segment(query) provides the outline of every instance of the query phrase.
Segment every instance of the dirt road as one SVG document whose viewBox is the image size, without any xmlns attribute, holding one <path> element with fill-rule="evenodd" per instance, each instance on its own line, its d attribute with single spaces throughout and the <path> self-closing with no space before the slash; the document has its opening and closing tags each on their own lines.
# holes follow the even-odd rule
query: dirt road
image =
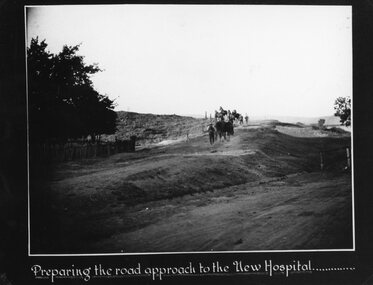
<svg viewBox="0 0 373 285">
<path fill-rule="evenodd" d="M 147 252 L 251 251 L 258 250 L 352 249 L 352 198 L 351 173 L 343 171 L 344 165 L 343 147 L 348 144 L 350 139 L 346 137 L 329 137 L 307 138 L 293 137 L 265 127 L 253 129 L 239 129 L 229 142 L 219 142 L 210 147 L 207 136 L 196 137 L 189 142 L 180 142 L 142 150 L 135 153 L 120 154 L 104 159 L 65 163 L 56 167 L 52 178 L 46 187 L 51 194 L 52 210 L 56 218 L 53 225 L 47 225 L 45 229 L 54 235 L 47 235 L 43 241 L 36 241 L 36 251 L 60 253 Z M 342 148 L 342 153 L 329 154 L 327 168 L 322 173 L 319 168 L 319 151 L 327 148 Z"/>
<path fill-rule="evenodd" d="M 160 202 L 147 204 L 143 210 L 149 216 L 163 216 L 156 222 L 126 233 L 118 233 L 94 245 L 98 248 L 112 248 L 116 251 L 130 252 L 185 251 L 189 252 L 198 251 L 226 251 L 271 250 L 350 248 L 352 239 L 351 226 L 351 204 L 350 185 L 348 177 L 330 177 L 320 174 L 300 174 L 286 179 L 276 180 L 264 184 L 250 183 L 231 187 L 208 194 L 200 194 L 162 205 Z M 169 208 L 162 213 L 163 207 Z"/>
</svg>

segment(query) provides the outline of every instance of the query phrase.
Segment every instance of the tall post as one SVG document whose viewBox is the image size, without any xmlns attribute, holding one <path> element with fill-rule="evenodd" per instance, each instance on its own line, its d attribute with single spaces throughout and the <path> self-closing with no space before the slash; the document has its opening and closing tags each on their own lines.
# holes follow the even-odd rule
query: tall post
<svg viewBox="0 0 373 285">
<path fill-rule="evenodd" d="M 324 168 L 323 154 L 324 153 L 320 152 L 320 166 L 321 172 Z"/>
<path fill-rule="evenodd" d="M 131 141 L 131 150 L 129 150 L 134 152 L 135 150 L 136 145 L 136 141 L 137 137 L 136 136 L 132 136 L 130 137 Z"/>
<path fill-rule="evenodd" d="M 351 166 L 350 150 L 348 147 L 346 148 L 347 162 L 347 167 L 350 168 Z"/>
</svg>

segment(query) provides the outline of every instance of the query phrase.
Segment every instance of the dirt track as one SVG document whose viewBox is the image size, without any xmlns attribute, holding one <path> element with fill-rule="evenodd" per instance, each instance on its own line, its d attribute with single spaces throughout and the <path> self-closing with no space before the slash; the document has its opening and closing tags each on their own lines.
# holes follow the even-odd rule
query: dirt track
<svg viewBox="0 0 373 285">
<path fill-rule="evenodd" d="M 154 251 L 187 251 L 264 250 L 348 248 L 351 241 L 350 214 L 351 205 L 350 200 L 348 179 L 341 177 L 337 178 L 320 175 L 310 175 L 305 174 L 278 181 L 269 182 L 264 185 L 253 185 L 247 184 L 230 187 L 219 192 L 208 195 L 202 194 L 190 197 L 186 197 L 181 201 L 164 205 L 160 203 L 149 204 L 147 208 L 140 210 L 147 212 L 149 216 L 154 214 L 159 216 L 162 207 L 177 208 L 164 211 L 170 213 L 155 223 L 134 230 L 128 233 L 115 234 L 107 239 L 96 244 L 96 247 L 113 248 L 117 251 L 133 252 Z"/>
<path fill-rule="evenodd" d="M 39 251 L 70 253 L 89 252 L 170 252 L 223 251 L 317 249 L 343 249 L 352 248 L 352 209 L 351 174 L 343 171 L 344 164 L 343 147 L 349 143 L 349 138 L 297 138 L 280 133 L 270 128 L 240 129 L 230 141 L 209 146 L 207 136 L 193 138 L 189 143 L 185 141 L 143 150 L 129 154 L 118 154 L 106 159 L 66 163 L 58 166 L 48 187 L 57 221 L 47 229 L 54 235 L 39 243 Z M 342 153 L 326 158 L 328 163 L 324 172 L 319 171 L 319 151 L 324 149 L 342 147 Z"/>
</svg>

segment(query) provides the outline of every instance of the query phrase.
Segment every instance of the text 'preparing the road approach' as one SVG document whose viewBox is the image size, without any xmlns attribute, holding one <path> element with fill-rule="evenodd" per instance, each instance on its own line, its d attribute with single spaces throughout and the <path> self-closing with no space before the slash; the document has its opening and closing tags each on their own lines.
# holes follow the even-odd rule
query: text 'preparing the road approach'
<svg viewBox="0 0 373 285">
<path fill-rule="evenodd" d="M 312 272 L 313 268 L 310 260 L 304 261 L 294 260 L 287 263 L 277 263 L 270 260 L 265 260 L 260 263 L 254 263 L 250 264 L 240 260 L 236 260 L 231 263 L 227 264 L 219 261 L 215 261 L 210 263 L 198 262 L 194 263 L 190 262 L 182 266 L 145 266 L 138 262 L 135 266 L 117 267 L 111 267 L 100 264 L 95 264 L 85 267 L 80 267 L 73 265 L 63 268 L 52 268 L 36 264 L 31 267 L 31 271 L 36 279 L 48 279 L 53 283 L 58 279 L 82 279 L 87 282 L 95 278 L 114 278 L 137 277 L 149 277 L 153 280 L 162 280 L 167 277 L 178 276 L 219 275 L 217 274 L 259 274 L 266 275 L 270 277 L 274 275 L 283 275 L 285 278 L 294 273 L 308 273 Z"/>
</svg>

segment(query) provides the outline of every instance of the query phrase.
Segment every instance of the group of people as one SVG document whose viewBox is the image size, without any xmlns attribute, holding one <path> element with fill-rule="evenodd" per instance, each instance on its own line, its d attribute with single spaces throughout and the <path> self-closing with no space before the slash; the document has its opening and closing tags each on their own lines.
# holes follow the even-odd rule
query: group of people
<svg viewBox="0 0 373 285">
<path fill-rule="evenodd" d="M 224 110 L 220 105 L 219 111 L 215 111 L 215 122 L 227 122 L 231 124 L 232 131 L 233 133 L 233 124 L 234 120 L 238 120 L 239 124 L 243 124 L 243 116 L 234 110 L 232 112 L 229 110 Z M 211 146 L 213 144 L 217 138 L 217 128 L 211 122 L 208 127 L 209 138 Z M 247 114 L 246 114 L 245 118 L 246 124 L 248 124 L 248 120 L 249 118 Z"/>
<path fill-rule="evenodd" d="M 236 120 L 239 122 L 239 124 L 243 124 L 243 116 L 240 114 L 235 110 L 232 111 L 232 112 L 229 110 L 224 110 L 220 105 L 219 111 L 215 111 L 215 121 L 228 121 L 233 123 L 235 119 Z M 247 113 L 245 117 L 246 123 L 248 123 L 248 118 Z"/>
</svg>

